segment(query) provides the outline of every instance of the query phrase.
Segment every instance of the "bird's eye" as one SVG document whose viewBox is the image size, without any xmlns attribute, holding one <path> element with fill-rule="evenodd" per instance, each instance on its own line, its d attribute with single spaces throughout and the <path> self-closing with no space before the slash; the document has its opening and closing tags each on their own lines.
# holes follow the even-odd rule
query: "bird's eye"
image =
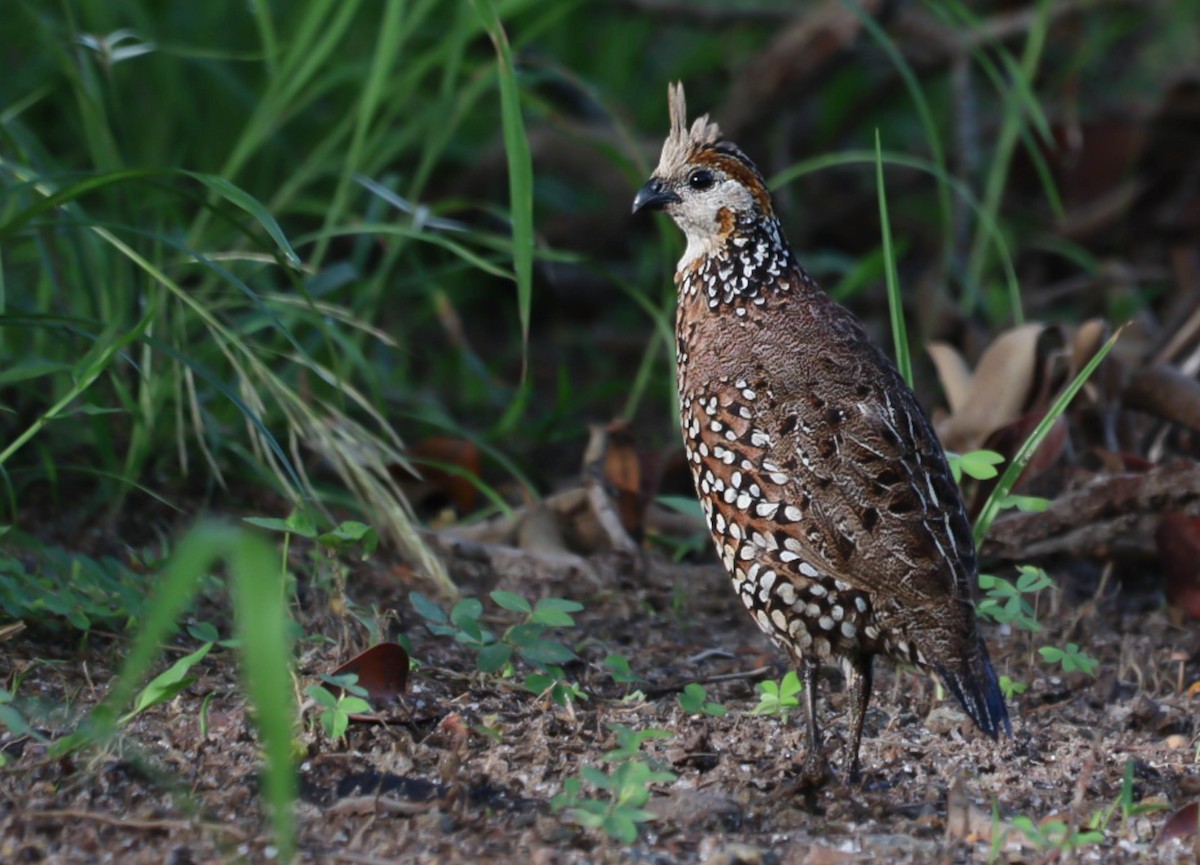
<svg viewBox="0 0 1200 865">
<path fill-rule="evenodd" d="M 698 191 L 704 191 L 709 189 L 715 184 L 715 176 L 709 169 L 697 169 L 691 173 L 688 179 L 688 184 L 691 189 Z"/>
</svg>

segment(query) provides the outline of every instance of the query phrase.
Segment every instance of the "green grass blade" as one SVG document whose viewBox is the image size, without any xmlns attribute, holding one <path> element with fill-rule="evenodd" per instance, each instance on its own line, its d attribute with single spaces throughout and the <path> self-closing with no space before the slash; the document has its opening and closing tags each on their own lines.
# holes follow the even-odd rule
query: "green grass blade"
<svg viewBox="0 0 1200 865">
<path fill-rule="evenodd" d="M 1045 416 L 1015 454 L 986 501 L 974 526 L 974 537 L 977 546 L 981 544 L 999 512 L 1001 502 L 1008 496 L 1019 477 L 1057 420 L 1066 410 L 1072 400 L 1113 347 L 1127 325 L 1122 325 L 1104 344 L 1081 370 L 1052 405 Z"/>
<path fill-rule="evenodd" d="M 982 201 L 983 210 L 993 221 L 997 218 L 1015 147 L 1027 122 L 1026 102 L 1020 97 L 1021 87 L 1017 86 L 1006 98 L 1003 119 L 997 135 L 996 145 L 986 179 Z M 1049 26 L 1050 3 L 1046 0 L 1039 0 L 1037 13 L 1031 25 L 1019 66 L 1011 70 L 1014 75 L 1018 74 L 1031 83 L 1037 71 Z M 964 296 L 964 312 L 970 312 L 973 308 L 986 263 L 989 244 L 981 223 L 976 231 L 967 260 L 966 275 L 967 292 Z M 1018 305 L 1012 312 L 1018 323 L 1024 318 Z"/>
<path fill-rule="evenodd" d="M 889 313 L 896 357 L 897 368 L 906 383 L 912 388 L 913 378 L 902 299 L 900 295 L 899 281 L 893 249 L 883 170 L 883 157 L 879 131 L 876 130 L 875 140 L 876 148 L 876 175 L 883 253 L 885 268 Z"/>
<path fill-rule="evenodd" d="M 276 840 L 282 861 L 289 861 L 295 850 L 294 804 L 297 788 L 291 739 L 297 714 L 290 680 L 290 646 L 286 633 L 288 615 L 279 583 L 282 573 L 279 556 L 268 543 L 244 529 L 204 522 L 190 531 L 177 546 L 153 595 L 146 616 L 107 698 L 92 712 L 90 728 L 82 741 L 103 741 L 113 734 L 116 716 L 129 703 L 139 682 L 144 678 L 160 652 L 160 645 L 170 637 L 201 583 L 219 561 L 229 562 L 233 583 L 233 599 L 242 645 L 243 673 L 267 761 L 264 789 L 272 809 Z"/>
<path fill-rule="evenodd" d="M 949 176 L 943 147 L 933 115 L 918 78 L 899 48 L 873 16 L 865 11 L 856 0 L 846 0 L 847 6 L 889 58 L 901 77 L 916 109 L 926 141 L 929 147 L 932 163 L 936 166 L 938 175 Z M 943 183 L 937 186 L 938 203 L 942 221 L 943 251 L 944 266 L 948 267 L 953 251 L 953 225 L 949 194 Z"/>
<path fill-rule="evenodd" d="M 523 378 L 527 371 L 528 361 L 528 341 L 532 299 L 532 269 L 534 245 L 533 206 L 533 176 L 532 157 L 522 115 L 519 89 L 508 39 L 491 0 L 471 0 L 495 48 L 497 55 L 503 131 L 508 168 L 513 241 L 513 260 L 518 296 L 518 310 L 523 342 Z"/>
<path fill-rule="evenodd" d="M 289 616 L 283 584 L 284 571 L 277 551 L 261 537 L 242 530 L 222 529 L 226 534 L 227 556 L 233 581 L 233 596 L 237 629 L 242 648 L 243 678 L 247 695 L 255 710 L 255 722 L 260 734 L 265 761 L 263 790 L 271 811 L 274 833 L 282 861 L 288 862 L 295 853 L 295 803 L 298 789 L 293 740 L 298 716 L 291 679 L 291 641 L 288 634 Z"/>
<path fill-rule="evenodd" d="M 930 161 L 904 154 L 884 153 L 883 158 L 884 164 L 906 167 L 928 173 L 947 186 L 965 202 L 980 222 L 980 229 L 994 244 L 1000 257 L 1010 295 L 1019 296 L 1019 284 L 1008 245 L 994 215 L 985 210 L 967 185 Z M 833 167 L 860 164 L 874 165 L 877 157 L 874 151 L 854 150 L 820 156 L 798 162 L 771 178 L 769 186 L 778 188 L 806 174 Z"/>
</svg>

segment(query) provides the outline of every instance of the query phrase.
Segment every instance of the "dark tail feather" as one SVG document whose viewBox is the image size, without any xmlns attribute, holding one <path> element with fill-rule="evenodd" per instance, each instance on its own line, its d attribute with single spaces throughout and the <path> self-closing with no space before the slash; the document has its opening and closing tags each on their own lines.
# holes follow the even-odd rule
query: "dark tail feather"
<svg viewBox="0 0 1200 865">
<path fill-rule="evenodd" d="M 935 669 L 944 685 L 978 726 L 995 740 L 1001 732 L 1011 737 L 1012 730 L 1004 698 L 986 650 L 981 647 L 981 651 L 963 665 L 960 670 L 954 671 L 940 666 Z"/>
</svg>

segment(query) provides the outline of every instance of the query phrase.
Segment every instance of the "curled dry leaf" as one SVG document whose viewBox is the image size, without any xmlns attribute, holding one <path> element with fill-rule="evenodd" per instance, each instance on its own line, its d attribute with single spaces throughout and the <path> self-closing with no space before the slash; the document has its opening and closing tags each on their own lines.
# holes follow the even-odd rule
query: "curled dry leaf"
<svg viewBox="0 0 1200 865">
<path fill-rule="evenodd" d="M 945 392 L 951 412 L 937 422 L 937 433 L 948 450 L 963 452 L 979 449 L 990 434 L 1019 418 L 1026 411 L 1037 389 L 1037 343 L 1046 326 L 1039 324 L 1026 324 L 1003 333 L 994 340 L 982 354 L 973 374 L 968 372 L 966 363 L 954 348 L 944 343 L 931 343 L 928 349 Z"/>
<path fill-rule="evenodd" d="M 1200 829 L 1200 803 L 1191 802 L 1173 813 L 1167 820 L 1160 831 L 1155 841 L 1155 847 L 1164 844 L 1175 838 L 1185 839 L 1195 837 Z"/>
<path fill-rule="evenodd" d="M 368 700 L 376 710 L 398 703 L 401 696 L 406 689 L 410 667 L 410 660 L 407 651 L 397 643 L 385 642 L 369 648 L 340 666 L 333 672 L 333 676 L 352 674 L 357 675 L 357 684 L 366 691 Z M 378 714 L 351 714 L 352 720 L 369 721 L 378 720 Z M 341 689 L 330 685 L 330 689 L 340 694 Z"/>
</svg>

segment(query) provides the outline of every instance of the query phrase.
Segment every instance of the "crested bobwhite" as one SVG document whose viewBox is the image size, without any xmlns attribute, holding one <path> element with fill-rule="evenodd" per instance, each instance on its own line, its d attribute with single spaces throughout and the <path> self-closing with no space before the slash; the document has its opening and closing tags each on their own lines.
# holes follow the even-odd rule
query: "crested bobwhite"
<svg viewBox="0 0 1200 865">
<path fill-rule="evenodd" d="M 977 625 L 972 595 L 978 569 L 970 524 L 959 491 L 928 418 L 892 363 L 872 344 L 853 315 L 829 298 L 799 265 L 782 231 L 763 177 L 749 158 L 703 115 L 688 128 L 682 85 L 669 88 L 671 130 L 657 168 L 634 199 L 633 210 L 663 209 L 686 234 L 687 248 L 678 264 L 677 357 L 681 419 L 687 456 L 716 547 L 739 596 L 758 625 L 798 666 L 805 689 L 807 750 L 801 778 L 817 783 L 824 775 L 815 701 L 819 665 L 840 662 L 846 670 L 850 700 L 850 734 L 846 740 L 845 771 L 850 779 L 858 777 L 860 741 L 872 682 L 872 660 L 878 653 L 935 673 L 979 727 L 994 738 L 1011 730 L 1006 705 Z"/>
</svg>

